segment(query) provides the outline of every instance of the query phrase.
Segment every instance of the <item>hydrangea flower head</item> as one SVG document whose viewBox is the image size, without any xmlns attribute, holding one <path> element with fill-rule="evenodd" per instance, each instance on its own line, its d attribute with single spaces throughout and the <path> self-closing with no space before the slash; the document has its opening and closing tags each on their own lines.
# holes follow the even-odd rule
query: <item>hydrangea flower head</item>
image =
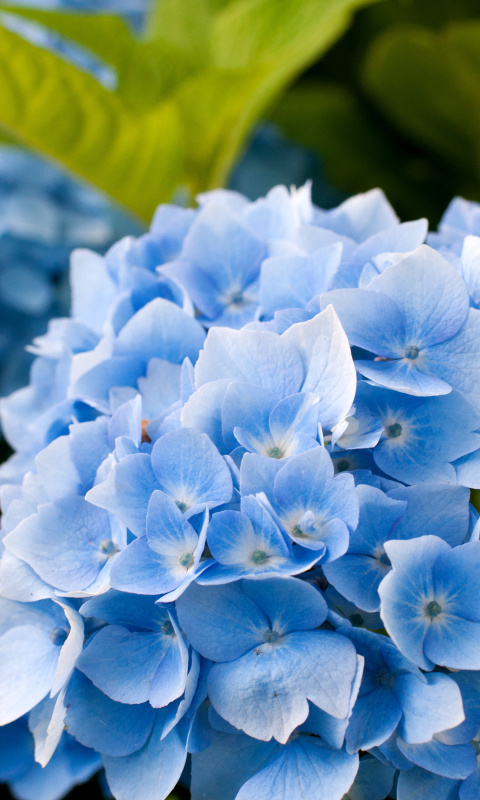
<svg viewBox="0 0 480 800">
<path fill-rule="evenodd" d="M 1 737 L 10 742 L 11 759 L 0 770 L 19 798 L 30 797 L 41 770 L 44 800 L 53 800 L 101 767 L 116 800 L 164 800 L 180 779 L 189 784 L 192 800 L 303 800 L 383 800 L 396 789 L 398 798 L 471 800 L 477 790 L 480 690 L 479 521 L 468 491 L 480 487 L 480 432 L 477 277 L 480 243 L 470 225 L 455 224 L 462 246 L 427 237 L 425 220 L 401 223 L 379 189 L 354 198 L 327 212 L 313 206 L 308 185 L 296 191 L 278 187 L 256 202 L 223 190 L 200 196 L 198 209 L 161 206 L 147 234 L 122 239 L 102 257 L 88 250 L 75 251 L 71 261 L 72 313 L 35 340 L 31 383 L 2 402 L 2 422 L 15 453 L 0 469 L 2 517 L 0 660 Z"/>
</svg>

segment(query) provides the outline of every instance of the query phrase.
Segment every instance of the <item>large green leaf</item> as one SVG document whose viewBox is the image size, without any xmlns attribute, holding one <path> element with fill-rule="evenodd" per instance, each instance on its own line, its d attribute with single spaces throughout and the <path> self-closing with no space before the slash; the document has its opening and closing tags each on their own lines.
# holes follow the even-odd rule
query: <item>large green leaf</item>
<svg viewBox="0 0 480 800">
<path fill-rule="evenodd" d="M 40 48 L 0 26 L 0 125 L 13 136 L 58 161 L 107 192 L 147 220 L 158 202 L 170 199 L 175 190 L 199 191 L 223 185 L 253 124 L 295 76 L 333 43 L 345 29 L 354 10 L 376 0 L 243 0 L 157 0 L 150 28 L 142 39 L 135 38 L 126 25 L 114 17 L 21 9 L 14 12 L 36 21 L 88 49 L 115 69 L 118 81 L 116 89 L 111 91 L 59 55 Z"/>
<path fill-rule="evenodd" d="M 377 40 L 369 52 L 364 75 L 365 87 L 376 104 L 410 139 L 434 152 L 448 165 L 454 166 L 460 179 L 457 190 L 477 199 L 480 193 L 480 22 L 472 21 L 448 26 L 442 32 L 432 32 L 416 26 L 395 29 L 386 33 Z"/>
<path fill-rule="evenodd" d="M 140 114 L 131 112 L 116 93 L 107 90 L 92 77 L 46 51 L 31 45 L 5 29 L 0 28 L 0 109 L 1 121 L 7 132 L 32 148 L 41 151 L 92 182 L 143 217 L 148 218 L 159 194 L 165 198 L 172 195 L 183 167 L 182 134 L 177 107 L 169 99 Z"/>
</svg>

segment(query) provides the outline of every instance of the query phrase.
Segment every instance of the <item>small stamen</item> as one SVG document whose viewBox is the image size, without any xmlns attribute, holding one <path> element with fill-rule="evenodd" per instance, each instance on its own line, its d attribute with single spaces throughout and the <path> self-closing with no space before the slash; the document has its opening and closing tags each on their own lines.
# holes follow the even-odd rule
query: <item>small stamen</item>
<svg viewBox="0 0 480 800">
<path fill-rule="evenodd" d="M 414 360 L 418 357 L 419 353 L 419 348 L 415 346 L 411 345 L 412 346 L 407 347 L 405 351 L 405 358 L 412 360 Z"/>
<path fill-rule="evenodd" d="M 116 549 L 115 543 L 110 539 L 105 539 L 100 542 L 99 547 L 99 551 L 104 555 L 108 556 L 114 553 Z"/>
<path fill-rule="evenodd" d="M 268 456 L 272 458 L 279 459 L 283 458 L 284 454 L 282 450 L 278 447 L 277 446 L 273 446 L 268 452 Z"/>
<path fill-rule="evenodd" d="M 279 638 L 279 633 L 276 631 L 270 630 L 266 630 L 264 633 L 264 638 L 265 642 L 269 643 L 273 643 L 277 641 Z"/>
<path fill-rule="evenodd" d="M 389 425 L 386 430 L 388 438 L 398 438 L 402 433 L 402 427 L 399 423 L 396 423 Z"/>
<path fill-rule="evenodd" d="M 442 613 L 442 608 L 437 601 L 434 600 L 429 602 L 426 606 L 426 610 L 428 615 L 433 618 L 437 617 L 438 615 Z"/>
<path fill-rule="evenodd" d="M 261 550 L 256 550 L 252 555 L 252 561 L 256 564 L 260 564 L 264 563 L 267 559 L 268 558 L 267 553 Z"/>
<path fill-rule="evenodd" d="M 186 552 L 179 557 L 179 562 L 182 567 L 187 568 L 191 567 L 193 565 L 194 561 L 193 554 L 188 552 Z"/>
<path fill-rule="evenodd" d="M 172 624 L 170 620 L 166 620 L 162 623 L 161 628 L 161 632 L 165 635 L 173 635 L 174 633 L 174 629 Z"/>
<path fill-rule="evenodd" d="M 146 426 L 149 424 L 150 420 L 146 419 L 142 419 L 141 424 L 141 442 L 144 443 L 149 443 L 152 441 L 150 436 L 149 435 L 146 430 Z"/>
</svg>

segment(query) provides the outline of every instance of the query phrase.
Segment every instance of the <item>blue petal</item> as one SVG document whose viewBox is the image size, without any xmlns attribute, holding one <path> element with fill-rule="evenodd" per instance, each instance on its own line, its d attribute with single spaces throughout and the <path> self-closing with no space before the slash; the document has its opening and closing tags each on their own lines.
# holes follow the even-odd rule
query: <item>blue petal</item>
<svg viewBox="0 0 480 800">
<path fill-rule="evenodd" d="M 394 568 L 383 580 L 379 588 L 381 603 L 380 614 L 388 632 L 401 652 L 422 668 L 428 670 L 432 668 L 432 663 L 424 653 L 424 641 L 430 626 L 430 618 L 425 614 L 424 605 L 435 597 L 432 569 L 437 559 L 441 554 L 450 550 L 447 543 L 435 536 L 421 536 L 423 537 L 405 541 L 392 540 L 386 543 L 385 548 Z"/>
<path fill-rule="evenodd" d="M 412 538 L 421 530 L 422 535 L 435 535 L 443 539 L 453 547 L 462 543 L 467 536 L 469 523 L 469 490 L 463 486 L 435 485 L 424 484 L 416 486 L 399 488 L 388 491 L 388 497 L 401 501 L 407 501 L 407 506 L 395 530 L 395 538 L 401 539 Z"/>
<path fill-rule="evenodd" d="M 398 780 L 397 791 L 397 796 L 398 800 L 410 800 L 417 795 L 420 800 L 458 800 L 458 792 L 460 785 L 460 781 L 439 776 L 415 766 L 415 768 L 400 772 Z"/>
<path fill-rule="evenodd" d="M 56 671 L 60 648 L 54 645 L 47 630 L 27 624 L 10 629 L 0 637 L 0 708 L 0 724 L 5 725 L 20 717 L 40 702 L 51 689 Z"/>
<path fill-rule="evenodd" d="M 114 354 L 118 356 L 134 356 L 140 358 L 145 365 L 152 358 L 160 358 L 180 365 L 185 357 L 189 357 L 194 364 L 203 345 L 205 336 L 202 326 L 192 317 L 187 314 L 175 304 L 162 298 L 155 298 L 136 313 L 121 330 L 116 339 Z"/>
<path fill-rule="evenodd" d="M 208 679 L 209 695 L 212 703 L 219 714 L 234 726 L 259 739 L 267 741 L 273 736 L 280 742 L 285 743 L 294 729 L 306 719 L 309 710 L 307 697 L 316 705 L 336 717 L 343 718 L 348 712 L 351 685 L 356 672 L 356 656 L 354 647 L 346 638 L 328 631 L 313 631 L 287 634 L 274 644 L 263 643 L 236 661 L 213 665 Z M 315 671 L 310 670 L 312 662 L 316 665 Z"/>
<path fill-rule="evenodd" d="M 140 749 L 145 744 L 154 722 L 155 712 L 148 703 L 133 705 L 115 702 L 97 688 L 80 672 L 76 669 L 68 686 L 65 700 L 67 707 L 66 724 L 69 731 L 80 743 L 106 755 L 115 756 L 125 756 Z"/>
<path fill-rule="evenodd" d="M 37 514 L 32 515 L 25 520 L 9 535 L 6 544 L 17 556 L 28 562 L 41 578 L 51 585 L 64 591 L 84 590 L 94 582 L 103 566 L 108 560 L 108 555 L 102 551 L 102 541 L 112 542 L 112 535 L 108 513 L 89 504 L 82 497 L 68 497 L 40 507 Z"/>
<path fill-rule="evenodd" d="M 262 262 L 259 297 L 263 315 L 272 316 L 279 309 L 305 308 L 312 298 L 326 291 L 335 272 L 340 262 L 342 250 L 341 244 L 336 243 L 317 250 L 312 256 L 294 255 L 269 258 Z"/>
<path fill-rule="evenodd" d="M 178 781 L 183 770 L 186 758 L 185 737 L 181 729 L 177 727 L 163 739 L 161 739 L 162 725 L 160 717 L 145 745 L 138 751 L 122 758 L 107 756 L 103 759 L 109 786 L 117 800 L 164 800 L 174 788 Z"/>
<path fill-rule="evenodd" d="M 322 308 L 332 304 L 351 344 L 385 358 L 397 358 L 403 355 L 405 347 L 405 330 L 401 312 L 396 302 L 380 291 L 376 292 L 360 289 L 337 289 L 322 296 L 321 300 Z"/>
<path fill-rule="evenodd" d="M 456 335 L 446 341 L 429 348 L 425 355 L 425 366 L 434 374 L 465 394 L 478 407 L 477 399 L 480 389 L 480 359 L 478 349 L 478 344 L 480 333 L 480 310 L 469 309 L 465 322 Z"/>
<path fill-rule="evenodd" d="M 96 253 L 86 249 L 76 249 L 71 253 L 70 268 L 70 279 L 72 290 L 72 317 L 80 320 L 97 333 L 101 335 L 105 321 L 106 311 L 114 300 L 116 292 L 116 287 L 110 276 L 104 259 Z"/>
<path fill-rule="evenodd" d="M 245 428 L 251 436 L 262 442 L 269 436 L 269 416 L 277 401 L 276 397 L 269 391 L 253 385 L 235 381 L 230 383 L 226 392 L 221 411 L 223 439 L 229 452 L 237 446 L 237 441 L 233 433 L 235 427 Z"/>
<path fill-rule="evenodd" d="M 476 760 L 474 748 L 469 744 L 448 746 L 433 738 L 428 744 L 408 744 L 398 738 L 397 743 L 400 750 L 406 757 L 418 766 L 442 776 L 455 779 L 464 779 L 472 773 L 476 766 Z"/>
<path fill-rule="evenodd" d="M 235 800 L 243 784 L 258 770 L 262 768 L 270 756 L 279 746 L 274 740 L 267 742 L 258 741 L 240 733 L 236 735 L 222 734 L 203 752 L 195 753 L 192 758 L 192 782 L 191 786 L 192 800 Z"/>
<path fill-rule="evenodd" d="M 379 686 L 378 687 L 358 698 L 346 733 L 347 751 L 352 752 L 369 749 L 386 741 L 396 728 L 402 716 L 402 711 L 396 697 L 390 689 Z"/>
<path fill-rule="evenodd" d="M 146 702 L 152 693 L 156 702 L 166 705 L 180 696 L 184 692 L 186 676 L 186 649 L 182 638 L 178 636 L 170 626 L 171 633 L 157 633 L 131 632 L 121 626 L 111 625 L 99 631 L 91 640 L 77 661 L 77 667 L 102 691 L 112 699 L 122 703 L 136 704 Z M 163 678 L 165 685 L 159 688 L 157 676 Z"/>
<path fill-rule="evenodd" d="M 283 397 L 298 392 L 303 382 L 305 375 L 301 358 L 295 347 L 274 333 L 244 330 L 240 331 L 213 328 L 209 332 L 204 348 L 199 357 L 195 370 L 197 388 L 210 381 L 227 378 L 263 387 L 279 397 Z"/>
<path fill-rule="evenodd" d="M 361 360 L 355 361 L 355 366 L 358 372 L 365 377 L 384 387 L 416 396 L 435 396 L 447 394 L 453 389 L 450 384 L 430 374 L 429 365 L 425 357 L 425 351 L 421 351 L 417 361 L 413 361 L 403 358 L 392 361 L 365 361 Z"/>
<path fill-rule="evenodd" d="M 394 768 L 384 764 L 375 758 L 364 756 L 360 761 L 359 770 L 355 780 L 350 790 L 345 796 L 345 800 L 385 800 L 386 795 L 391 793 L 394 776 Z M 413 797 L 410 795 L 409 800 Z"/>
<path fill-rule="evenodd" d="M 310 392 L 319 395 L 318 416 L 323 428 L 327 431 L 340 422 L 347 414 L 354 400 L 356 385 L 356 374 L 347 337 L 333 308 L 329 307 L 309 321 L 295 324 L 284 333 L 281 338 L 296 347 L 302 358 L 306 376 L 302 388 L 302 392 Z"/>
<path fill-rule="evenodd" d="M 348 549 L 348 529 L 353 530 L 358 521 L 358 501 L 353 489 L 353 477 L 345 474 L 333 478 L 333 464 L 327 451 L 322 447 L 317 447 L 292 458 L 279 472 L 274 482 L 274 496 L 281 510 L 282 521 L 291 537 L 304 547 L 314 549 L 324 544 L 327 548 L 329 559 L 337 558 Z M 308 527 L 302 526 L 302 519 L 308 511 L 312 516 L 312 524 Z"/>
<path fill-rule="evenodd" d="M 273 493 L 273 487 L 275 478 L 279 470 L 284 466 L 284 462 L 257 454 L 245 453 L 242 459 L 240 470 L 240 488 L 242 496 L 250 494 L 255 495 L 259 493 L 263 493 L 268 497 L 269 501 L 274 502 Z"/>
<path fill-rule="evenodd" d="M 201 434 L 193 429 L 182 429 L 167 434 L 157 440 L 152 450 L 152 466 L 161 489 L 173 497 L 175 501 L 183 506 L 188 517 L 206 508 L 211 508 L 230 501 L 233 487 L 230 472 L 224 460 L 206 434 Z"/>
<path fill-rule="evenodd" d="M 368 612 L 378 611 L 380 607 L 380 599 L 378 593 L 378 588 L 388 569 L 375 557 L 347 553 L 335 561 L 324 564 L 323 569 L 328 580 L 341 594 L 360 608 Z"/>
<path fill-rule="evenodd" d="M 263 640 L 264 631 L 269 628 L 268 618 L 245 593 L 242 588 L 243 584 L 223 586 L 201 587 L 193 583 L 177 601 L 177 610 L 180 624 L 192 646 L 203 656 L 213 661 L 228 661 L 238 658 Z"/>
<path fill-rule="evenodd" d="M 230 383 L 228 379 L 222 379 L 212 381 L 203 385 L 190 396 L 183 408 L 181 416 L 181 420 L 184 427 L 193 428 L 208 435 L 211 440 L 221 453 L 225 452 L 223 439 L 221 414 L 224 397 Z"/>
<path fill-rule="evenodd" d="M 237 795 L 235 800 L 249 800 L 252 796 L 259 800 L 269 800 L 273 797 L 280 797 L 282 793 L 291 800 L 302 800 L 306 797 L 321 797 L 330 800 L 341 800 L 352 784 L 358 769 L 358 756 L 349 755 L 344 751 L 333 750 L 318 739 L 301 735 L 279 751 L 278 756 L 268 764 L 245 784 Z"/>
<path fill-rule="evenodd" d="M 110 575 L 110 583 L 112 587 L 121 591 L 137 594 L 157 595 L 172 591 L 182 581 L 172 568 L 172 559 L 159 554 L 150 548 L 146 537 L 141 537 L 129 544 L 126 549 L 119 554 L 113 563 Z"/>
<path fill-rule="evenodd" d="M 137 536 L 145 534 L 147 508 L 152 492 L 159 487 L 152 469 L 150 456 L 146 454 L 135 454 L 126 456 L 113 466 L 105 481 L 97 485 L 87 493 L 86 498 L 89 502 L 111 511 Z"/>
<path fill-rule="evenodd" d="M 463 710 L 462 697 L 457 685 L 451 678 L 441 673 L 432 673 L 425 676 L 427 684 L 420 682 L 415 676 L 407 674 L 396 676 L 394 684 L 394 689 L 402 708 L 403 716 L 398 729 L 399 736 L 407 743 L 422 743 L 429 742 L 435 733 L 455 727 L 463 722 L 465 717 Z"/>
<path fill-rule="evenodd" d="M 318 396 L 305 392 L 287 397 L 275 405 L 269 416 L 269 428 L 275 442 L 282 442 L 282 438 L 287 438 L 297 433 L 301 433 L 316 439 L 318 427 Z"/>
<path fill-rule="evenodd" d="M 308 583 L 294 578 L 272 578 L 261 583 L 248 581 L 243 583 L 243 590 L 267 616 L 270 622 L 270 626 L 281 635 L 295 631 L 306 631 L 318 627 L 325 621 L 327 613 L 327 606 L 322 593 Z"/>
<path fill-rule="evenodd" d="M 101 760 L 99 755 L 91 750 L 86 749 L 66 733 L 62 738 L 56 752 L 47 766 L 43 769 L 38 763 L 33 763 L 27 771 L 21 777 L 16 779 L 11 786 L 12 791 L 15 795 L 23 800 L 59 800 L 67 794 L 77 785 L 89 780 L 101 767 Z"/>
<path fill-rule="evenodd" d="M 200 212 L 186 237 L 182 251 L 182 257 L 193 262 L 200 271 L 200 278 L 196 277 L 194 285 L 187 283 L 187 288 L 195 303 L 203 310 L 196 296 L 196 291 L 201 288 L 203 273 L 209 278 L 219 299 L 230 290 L 239 289 L 249 284 L 257 277 L 261 263 L 267 254 L 266 246 L 244 222 L 240 216 L 220 202 L 212 202 Z"/>
<path fill-rule="evenodd" d="M 134 597 L 127 594 L 111 589 L 88 600 L 80 607 L 81 614 L 85 617 L 94 617 L 105 622 L 121 625 L 125 627 L 142 628 L 150 630 L 159 630 L 164 622 L 170 619 L 168 610 L 160 607 L 149 597 L 139 595 Z"/>
<path fill-rule="evenodd" d="M 454 335 L 463 323 L 467 314 L 469 302 L 466 287 L 458 272 L 435 251 L 424 244 L 400 262 L 389 267 L 370 284 L 370 289 L 390 296 L 399 307 L 403 315 L 408 343 L 420 348 L 442 342 Z"/>
<path fill-rule="evenodd" d="M 147 540 L 150 548 L 160 555 L 178 557 L 185 553 L 191 553 L 193 562 L 193 554 L 198 544 L 198 536 L 193 527 L 189 523 L 182 512 L 171 498 L 163 492 L 156 490 L 151 497 L 147 514 Z"/>
</svg>

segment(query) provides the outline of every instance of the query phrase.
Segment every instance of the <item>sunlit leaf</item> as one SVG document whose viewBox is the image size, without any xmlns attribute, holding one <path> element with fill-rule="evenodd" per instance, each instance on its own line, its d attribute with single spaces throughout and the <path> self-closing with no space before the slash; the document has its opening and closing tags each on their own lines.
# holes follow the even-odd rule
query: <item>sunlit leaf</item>
<svg viewBox="0 0 480 800">
<path fill-rule="evenodd" d="M 365 86 L 380 109 L 405 133 L 414 141 L 422 144 L 454 166 L 464 184 L 460 189 L 471 196 L 477 195 L 480 177 L 480 109 L 478 101 L 480 94 L 480 23 L 473 21 L 449 26 L 440 32 L 433 32 L 414 26 L 393 29 L 380 37 L 373 45 L 368 56 L 364 77 Z"/>
<path fill-rule="evenodd" d="M 30 147 L 41 151 L 92 182 L 140 215 L 148 218 L 159 197 L 168 198 L 177 186 L 178 176 L 182 174 L 182 136 L 176 105 L 167 99 L 141 114 L 129 110 L 116 93 L 106 89 L 93 77 L 46 51 L 34 46 L 7 30 L 0 28 L 0 111 L 1 121 L 6 130 Z"/>
<path fill-rule="evenodd" d="M 157 0 L 144 38 L 137 38 L 121 20 L 111 15 L 89 15 L 21 9 L 16 11 L 91 51 L 116 71 L 117 86 L 108 90 L 94 77 L 74 67 L 61 56 L 38 47 L 5 28 L 0 28 L 0 124 L 13 136 L 58 161 L 107 192 L 147 220 L 158 202 L 170 199 L 176 190 L 184 190 L 192 196 L 198 191 L 223 185 L 253 125 L 296 75 L 325 51 L 344 31 L 355 9 L 376 0 L 242 0 Z"/>
</svg>

